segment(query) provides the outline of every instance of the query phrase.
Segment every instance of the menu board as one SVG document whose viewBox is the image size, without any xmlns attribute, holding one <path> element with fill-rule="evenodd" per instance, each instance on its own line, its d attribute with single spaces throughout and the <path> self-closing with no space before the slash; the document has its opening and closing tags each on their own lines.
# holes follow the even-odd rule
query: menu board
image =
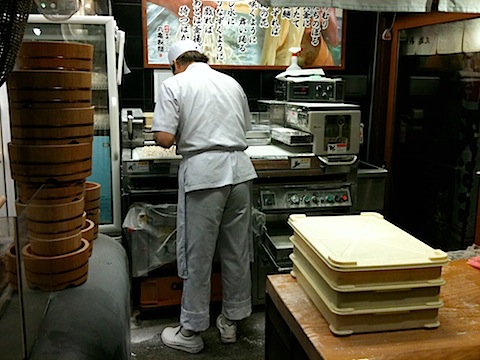
<svg viewBox="0 0 480 360">
<path fill-rule="evenodd" d="M 201 45 L 202 52 L 209 57 L 210 64 L 228 68 L 247 67 L 275 67 L 281 69 L 291 64 L 292 48 L 300 48 L 298 55 L 298 64 L 303 68 L 344 68 L 345 12 L 341 9 L 321 7 L 269 7 L 253 1 L 151 0 L 143 0 L 144 62 L 145 67 L 159 68 L 168 66 L 168 52 L 172 44 L 179 40 L 190 39 Z"/>
</svg>

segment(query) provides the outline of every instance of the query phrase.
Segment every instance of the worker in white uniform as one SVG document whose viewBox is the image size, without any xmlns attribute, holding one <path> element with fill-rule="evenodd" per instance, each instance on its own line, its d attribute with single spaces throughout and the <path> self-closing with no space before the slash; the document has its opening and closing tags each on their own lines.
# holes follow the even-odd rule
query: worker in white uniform
<svg viewBox="0 0 480 360">
<path fill-rule="evenodd" d="M 178 176 L 179 183 L 177 217 L 177 260 L 178 274 L 183 280 L 183 290 L 181 303 L 180 326 L 164 328 L 161 336 L 164 344 L 170 347 L 192 353 L 200 352 L 205 347 L 200 334 L 210 326 L 209 310 L 211 291 L 211 275 L 215 252 L 217 251 L 221 267 L 222 287 L 222 310 L 216 321 L 222 343 L 236 342 L 237 322 L 249 316 L 252 312 L 250 265 L 252 259 L 251 204 L 251 182 L 257 175 L 247 154 L 246 131 L 251 128 L 251 120 L 247 98 L 241 86 L 231 77 L 213 69 L 207 63 L 209 58 L 202 53 L 198 45 L 189 39 L 174 43 L 169 51 L 168 56 L 174 75 L 161 83 L 153 118 L 152 130 L 159 145 L 169 149 L 175 142 L 178 154 L 182 155 Z"/>
</svg>

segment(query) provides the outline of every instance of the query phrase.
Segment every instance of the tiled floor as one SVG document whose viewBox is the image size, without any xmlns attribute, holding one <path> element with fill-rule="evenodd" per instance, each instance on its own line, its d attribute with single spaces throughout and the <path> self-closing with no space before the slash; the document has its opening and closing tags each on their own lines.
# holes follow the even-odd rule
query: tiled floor
<svg viewBox="0 0 480 360">
<path fill-rule="evenodd" d="M 219 310 L 212 309 L 211 316 L 211 325 L 209 329 L 202 334 L 205 346 L 203 351 L 194 355 L 186 353 L 166 347 L 162 342 L 160 336 L 163 329 L 167 326 L 174 326 L 178 325 L 178 313 L 176 310 L 168 314 L 142 313 L 138 316 L 132 317 L 131 332 L 131 342 L 132 360 L 177 359 L 175 360 L 190 359 L 200 360 L 207 359 L 257 360 L 264 359 L 264 330 L 265 318 L 263 308 L 255 309 L 249 318 L 245 319 L 238 324 L 237 341 L 235 344 L 224 345 L 220 342 L 219 335 L 214 323 Z"/>
</svg>

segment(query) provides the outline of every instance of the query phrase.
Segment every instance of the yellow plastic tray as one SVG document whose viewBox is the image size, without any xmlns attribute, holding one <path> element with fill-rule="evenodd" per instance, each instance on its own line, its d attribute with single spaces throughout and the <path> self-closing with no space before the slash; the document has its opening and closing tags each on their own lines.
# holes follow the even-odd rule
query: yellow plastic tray
<svg viewBox="0 0 480 360">
<path fill-rule="evenodd" d="M 428 282 L 434 285 L 442 285 L 441 273 L 442 267 L 448 263 L 448 258 L 446 253 L 440 250 L 434 249 L 384 219 L 379 213 L 363 213 L 359 215 L 319 216 L 308 217 L 301 214 L 290 215 L 288 222 L 293 230 L 292 243 L 320 267 L 323 273 L 335 286 L 348 288 L 355 287 L 396 285 L 400 283 L 423 283 Z"/>
<path fill-rule="evenodd" d="M 359 333 L 403 330 L 419 328 L 437 328 L 440 324 L 438 320 L 438 308 L 425 308 L 412 309 L 408 307 L 397 307 L 354 311 L 347 314 L 337 312 L 329 303 L 317 285 L 308 281 L 307 277 L 302 273 L 301 269 L 297 268 L 291 273 L 302 287 L 328 323 L 330 331 L 335 334 L 344 336 Z"/>
<path fill-rule="evenodd" d="M 356 288 L 351 291 L 345 291 L 345 289 L 334 289 L 329 283 L 315 268 L 315 263 L 311 263 L 298 249 L 294 248 L 294 252 L 290 257 L 293 263 L 294 272 L 300 270 L 308 280 L 316 286 L 328 302 L 330 307 L 335 313 L 342 314 L 357 312 L 361 310 L 377 310 L 381 308 L 398 308 L 414 310 L 440 307 L 444 305 L 440 298 L 440 286 L 432 286 L 428 284 L 424 287 L 413 287 L 406 284 L 384 287 L 377 287 L 373 289 L 362 289 Z"/>
</svg>

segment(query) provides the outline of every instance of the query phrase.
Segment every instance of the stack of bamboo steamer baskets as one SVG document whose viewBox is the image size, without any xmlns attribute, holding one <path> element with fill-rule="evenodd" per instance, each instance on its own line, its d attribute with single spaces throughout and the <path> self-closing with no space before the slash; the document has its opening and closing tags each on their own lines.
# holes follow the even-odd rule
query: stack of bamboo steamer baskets
<svg viewBox="0 0 480 360">
<path fill-rule="evenodd" d="M 92 250 L 92 242 L 96 237 L 85 212 L 87 178 L 92 173 L 92 149 L 94 122 L 94 108 L 92 104 L 93 45 L 80 43 L 31 41 L 22 43 L 17 62 L 17 70 L 11 73 L 8 84 L 10 100 L 12 141 L 8 144 L 12 176 L 16 182 L 18 197 L 16 201 L 18 211 L 25 211 L 29 241 L 22 250 L 26 281 L 29 287 L 49 291 L 61 290 L 67 287 L 79 285 L 86 281 L 88 274 L 88 260 Z"/>
</svg>

